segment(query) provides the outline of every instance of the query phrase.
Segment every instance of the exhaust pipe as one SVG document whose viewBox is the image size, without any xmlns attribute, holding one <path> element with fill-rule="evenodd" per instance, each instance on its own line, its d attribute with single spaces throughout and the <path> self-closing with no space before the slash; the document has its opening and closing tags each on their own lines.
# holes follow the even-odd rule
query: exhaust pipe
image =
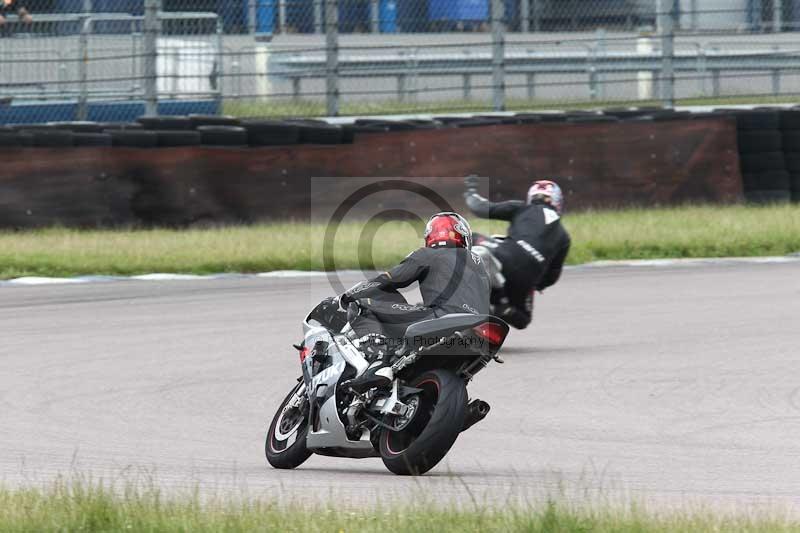
<svg viewBox="0 0 800 533">
<path fill-rule="evenodd" d="M 464 431 L 468 429 L 473 425 L 482 420 L 486 417 L 490 410 L 490 405 L 486 402 L 479 399 L 475 399 L 468 404 L 467 409 L 467 414 L 461 431 Z"/>
</svg>

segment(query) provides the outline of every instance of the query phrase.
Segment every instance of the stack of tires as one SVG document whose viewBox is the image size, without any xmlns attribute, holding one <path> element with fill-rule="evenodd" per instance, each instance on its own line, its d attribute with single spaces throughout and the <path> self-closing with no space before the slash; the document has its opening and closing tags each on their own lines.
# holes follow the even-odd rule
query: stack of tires
<svg viewBox="0 0 800 533">
<path fill-rule="evenodd" d="M 356 129 L 351 125 L 336 125 L 317 120 L 304 119 L 268 120 L 240 120 L 233 117 L 190 115 L 178 116 L 142 117 L 133 123 L 63 122 L 41 124 L 21 124 L 9 126 L 0 126 L 0 146 L 70 147 L 75 146 L 112 146 L 145 148 L 206 146 L 229 147 L 243 147 L 280 146 L 300 144 L 344 144 L 353 142 Z"/>
<path fill-rule="evenodd" d="M 780 113 L 780 125 L 786 168 L 790 175 L 790 188 L 791 198 L 793 202 L 800 202 L 800 108 L 785 110 Z"/>
<path fill-rule="evenodd" d="M 622 121 L 647 122 L 661 122 L 665 121 L 691 119 L 691 113 L 683 111 L 676 111 L 672 109 L 660 107 L 638 107 L 634 108 L 620 107 L 603 109 L 603 115 L 616 118 Z"/>
<path fill-rule="evenodd" d="M 737 121 L 738 146 L 745 199 L 750 203 L 763 204 L 785 203 L 791 200 L 790 183 L 790 176 L 787 170 L 783 149 L 783 137 L 781 131 L 781 116 L 779 110 L 769 109 L 756 109 L 754 110 L 737 110 L 733 112 Z M 719 112 L 729 112 L 724 109 Z"/>
</svg>

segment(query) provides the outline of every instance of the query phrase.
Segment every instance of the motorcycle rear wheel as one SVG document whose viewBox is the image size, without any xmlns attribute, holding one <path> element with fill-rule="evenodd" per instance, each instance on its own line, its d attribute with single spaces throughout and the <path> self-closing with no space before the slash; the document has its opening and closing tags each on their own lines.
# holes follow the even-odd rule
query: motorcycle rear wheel
<svg viewBox="0 0 800 533">
<path fill-rule="evenodd" d="M 306 439 L 308 431 L 308 409 L 303 414 L 302 403 L 300 408 L 292 408 L 286 409 L 286 407 L 297 391 L 303 384 L 299 383 L 289 393 L 279 407 L 268 430 L 265 446 L 266 457 L 270 465 L 278 469 L 293 469 L 299 466 L 313 454 L 306 446 Z M 308 403 L 305 397 L 303 402 Z"/>
<path fill-rule="evenodd" d="M 424 390 L 419 396 L 419 407 L 409 422 L 399 431 L 384 430 L 380 437 L 380 454 L 384 464 L 391 472 L 400 475 L 421 475 L 435 466 L 443 459 L 455 442 L 461 431 L 466 416 L 468 399 L 465 382 L 450 371 L 438 369 L 425 373 L 410 381 L 409 385 Z"/>
</svg>

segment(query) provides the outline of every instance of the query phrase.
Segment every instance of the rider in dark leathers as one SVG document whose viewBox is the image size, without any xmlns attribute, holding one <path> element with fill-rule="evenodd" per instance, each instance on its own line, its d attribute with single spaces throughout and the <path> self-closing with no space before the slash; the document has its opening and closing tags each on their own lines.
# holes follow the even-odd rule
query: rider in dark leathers
<svg viewBox="0 0 800 533">
<path fill-rule="evenodd" d="M 441 213 L 433 216 L 426 227 L 425 238 L 426 247 L 412 252 L 396 267 L 368 281 L 360 283 L 340 296 L 339 302 L 342 307 L 357 299 L 363 309 L 363 313 L 350 323 L 359 339 L 374 350 L 361 349 L 367 354 L 378 357 L 364 374 L 346 384 L 356 391 L 391 384 L 390 349 L 375 349 L 375 336 L 379 346 L 384 343 L 394 344 L 401 341 L 406 327 L 413 323 L 454 313 L 489 314 L 490 281 L 479 256 L 471 251 L 471 230 L 466 220 L 454 213 Z M 406 287 L 418 281 L 424 305 L 410 305 L 395 297 L 397 289 Z"/>
<path fill-rule="evenodd" d="M 473 213 L 482 218 L 509 220 L 508 238 L 502 241 L 491 253 L 502 263 L 502 273 L 506 280 L 504 292 L 508 297 L 511 307 L 501 317 L 514 327 L 522 329 L 530 324 L 532 316 L 533 290 L 541 291 L 557 282 L 561 274 L 564 262 L 568 254 L 571 241 L 567 232 L 560 221 L 563 205 L 563 196 L 559 187 L 552 181 L 538 181 L 529 189 L 527 202 L 513 200 L 496 203 L 488 201 L 477 193 L 477 178 L 471 176 L 465 180 L 467 188 L 465 195 L 466 204 Z"/>
</svg>

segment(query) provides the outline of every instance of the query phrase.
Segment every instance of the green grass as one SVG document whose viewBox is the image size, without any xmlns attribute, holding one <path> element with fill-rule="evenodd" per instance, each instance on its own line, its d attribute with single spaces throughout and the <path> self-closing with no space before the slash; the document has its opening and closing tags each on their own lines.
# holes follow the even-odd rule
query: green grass
<svg viewBox="0 0 800 533">
<path fill-rule="evenodd" d="M 352 102 L 345 99 L 340 105 L 340 116 L 366 115 L 407 114 L 461 112 L 492 112 L 491 98 L 485 100 L 454 100 L 403 102 L 396 100 L 365 102 Z M 323 98 L 317 101 L 305 100 L 266 100 L 226 100 L 223 104 L 223 113 L 239 117 L 279 117 L 302 116 L 323 116 L 327 114 Z M 661 101 L 621 100 L 567 101 L 516 99 L 507 99 L 506 110 L 515 112 L 558 109 L 562 110 L 579 109 L 600 109 L 606 107 L 631 106 L 661 106 Z M 720 106 L 741 104 L 756 105 L 800 103 L 800 95 L 783 95 L 735 96 L 695 97 L 676 100 L 676 106 Z"/>
<path fill-rule="evenodd" d="M 740 257 L 783 255 L 800 251 L 800 205 L 765 207 L 689 207 L 665 209 L 592 212 L 565 217 L 565 224 L 572 234 L 574 245 L 569 258 L 571 264 L 600 260 L 669 258 Z"/>
<path fill-rule="evenodd" d="M 322 252 L 325 224 L 282 223 L 261 225 L 182 230 L 82 230 L 54 229 L 0 232 L 0 278 L 27 276 L 67 276 L 85 274 L 129 275 L 153 272 L 187 273 L 258 272 L 289 269 L 312 270 L 325 269 Z M 783 255 L 800 251 L 800 205 L 774 207 L 704 206 L 663 209 L 635 209 L 567 214 L 563 221 L 574 239 L 568 262 L 572 264 L 601 260 Z M 374 239 L 363 225 L 353 222 L 341 226 L 333 245 L 335 269 L 382 267 L 393 265 L 421 243 L 420 229 L 403 222 L 390 222 L 375 228 Z M 503 233 L 506 223 L 473 219 L 473 230 Z"/>
<path fill-rule="evenodd" d="M 581 506 L 552 501 L 522 506 L 498 508 L 489 506 L 471 505 L 458 508 L 431 503 L 398 505 L 394 507 L 369 506 L 340 508 L 330 504 L 281 505 L 271 501 L 248 498 L 207 498 L 196 495 L 168 496 L 153 488 L 140 489 L 132 488 L 114 489 L 99 483 L 57 483 L 51 488 L 14 490 L 0 489 L 0 531 L 30 532 L 71 531 L 100 532 L 128 531 L 171 532 L 247 532 L 256 531 L 339 532 L 473 532 L 482 531 L 517 532 L 644 533 L 765 532 L 800 531 L 800 523 L 780 515 L 726 515 L 700 509 L 691 510 L 653 511 L 634 505 L 616 508 L 589 504 Z"/>
</svg>

